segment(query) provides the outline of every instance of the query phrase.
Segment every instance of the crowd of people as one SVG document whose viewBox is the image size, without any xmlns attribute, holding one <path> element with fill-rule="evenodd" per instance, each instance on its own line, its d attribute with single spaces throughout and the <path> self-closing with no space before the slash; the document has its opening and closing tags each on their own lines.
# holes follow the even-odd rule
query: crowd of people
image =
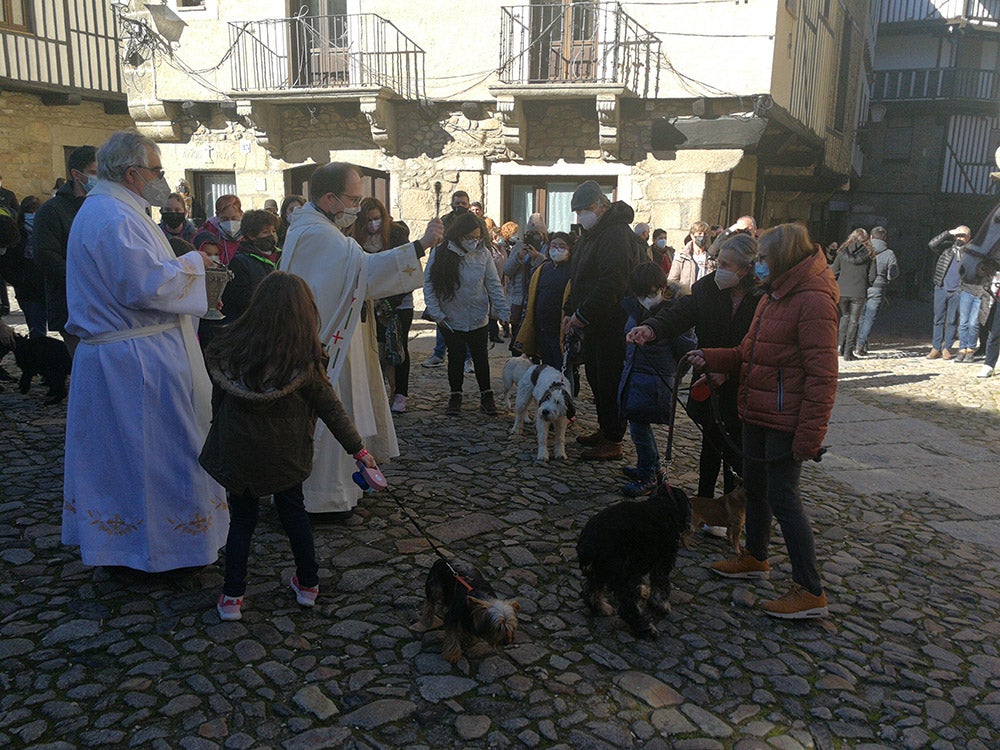
<svg viewBox="0 0 1000 750">
<path fill-rule="evenodd" d="M 352 474 L 399 455 L 393 417 L 408 411 L 414 292 L 420 288 L 437 341 L 424 367 L 447 367 L 447 416 L 461 415 L 465 373 L 474 374 L 480 413 L 497 416 L 488 349 L 498 343 L 562 372 L 574 396 L 580 391 L 581 368 L 593 395 L 597 430 L 577 436 L 582 460 L 619 461 L 627 431 L 635 447 L 636 465 L 623 467 L 622 493 L 635 498 L 654 493 L 666 480 L 653 426 L 674 419 L 678 370 L 692 366 L 713 397 L 683 405 L 702 431 L 698 496 L 715 498 L 721 471 L 723 493 L 745 487 L 748 546 L 739 556 L 710 566 L 723 578 L 766 577 L 772 520 L 777 517 L 791 558 L 793 585 L 763 609 L 774 617 L 812 617 L 827 613 L 812 532 L 798 486 L 803 461 L 819 460 L 836 390 L 838 354 L 846 360 L 867 354 L 872 325 L 899 267 L 883 227 L 860 228 L 824 251 L 800 224 L 783 224 L 761 232 L 750 215 L 725 228 L 696 220 L 678 251 L 668 246 L 666 232 L 635 220 L 631 205 L 610 199 L 598 183 L 586 180 L 572 194 L 573 225 L 552 232 L 537 212 L 523 224 L 493 221 L 464 190 L 452 193 L 449 213 L 431 220 L 419 241 L 377 198 L 364 196 L 361 172 L 350 164 L 331 163 L 314 170 L 308 196 L 290 195 L 246 212 L 238 195 L 219 195 L 208 218 L 185 181 L 169 189 L 157 144 L 133 132 L 120 132 L 98 150 L 88 146 L 71 152 L 67 180 L 49 200 L 0 195 L 0 242 L 8 243 L 4 264 L 32 337 L 58 331 L 74 358 L 67 418 L 63 542 L 79 546 L 84 563 L 159 571 L 211 564 L 226 545 L 226 578 L 217 606 L 221 619 L 240 619 L 259 501 L 272 495 L 297 565 L 290 584 L 300 605 L 312 606 L 319 592 L 311 525 L 347 520 L 363 494 Z M 936 255 L 934 341 L 929 357 L 971 362 L 980 342 L 987 353 L 981 378 L 994 373 L 1000 340 L 993 304 L 1000 282 L 958 278 L 958 263 L 970 230 L 959 226 L 930 241 Z M 216 315 L 208 316 L 207 273 L 223 268 L 229 276 Z"/>
</svg>

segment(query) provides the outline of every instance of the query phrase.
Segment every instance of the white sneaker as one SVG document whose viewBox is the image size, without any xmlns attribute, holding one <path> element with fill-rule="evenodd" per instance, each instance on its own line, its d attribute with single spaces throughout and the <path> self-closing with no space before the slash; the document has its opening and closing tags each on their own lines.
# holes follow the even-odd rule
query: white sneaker
<svg viewBox="0 0 1000 750">
<path fill-rule="evenodd" d="M 981 369 L 976 376 L 978 378 L 988 378 L 994 375 L 994 367 L 989 366 L 984 364 Z"/>
<path fill-rule="evenodd" d="M 407 401 L 407 397 L 400 394 L 396 394 L 392 401 L 390 409 L 392 413 L 403 413 L 406 411 Z"/>
<path fill-rule="evenodd" d="M 427 368 L 433 368 L 440 367 L 444 363 L 444 359 L 433 354 L 427 359 L 421 363 L 421 366 Z"/>
</svg>

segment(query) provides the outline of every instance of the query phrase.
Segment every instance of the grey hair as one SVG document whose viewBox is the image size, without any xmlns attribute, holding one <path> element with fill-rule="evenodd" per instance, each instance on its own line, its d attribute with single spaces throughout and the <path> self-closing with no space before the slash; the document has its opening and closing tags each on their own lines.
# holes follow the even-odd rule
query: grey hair
<svg viewBox="0 0 1000 750">
<path fill-rule="evenodd" d="M 736 255 L 741 267 L 748 267 L 754 263 L 757 253 L 757 242 L 751 235 L 742 233 L 737 233 L 724 240 L 719 249 L 719 254 L 727 250 L 731 251 Z"/>
<path fill-rule="evenodd" d="M 116 182 L 123 182 L 128 168 L 135 166 L 148 166 L 148 156 L 147 147 L 157 154 L 161 152 L 157 144 L 151 139 L 142 135 L 135 131 L 117 131 L 98 149 L 97 156 L 98 178 Z"/>
</svg>

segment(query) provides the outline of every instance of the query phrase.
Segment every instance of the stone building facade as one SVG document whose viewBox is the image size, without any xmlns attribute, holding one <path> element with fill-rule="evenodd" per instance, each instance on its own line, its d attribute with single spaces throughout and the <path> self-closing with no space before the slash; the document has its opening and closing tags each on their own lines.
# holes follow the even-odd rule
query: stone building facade
<svg viewBox="0 0 1000 750">
<path fill-rule="evenodd" d="M 115 19 L 109 6 L 102 0 L 78 0 L 64 12 L 54 14 L 44 0 L 33 0 L 0 7 L 0 133 L 0 169 L 5 185 L 21 198 L 34 194 L 43 200 L 50 195 L 56 177 L 67 177 L 66 159 L 70 150 L 81 145 L 101 145 L 113 131 L 133 127 L 120 77 Z"/>
<path fill-rule="evenodd" d="M 867 38 L 843 31 L 868 15 L 868 0 L 747 0 L 737 4 L 537 3 L 513 6 L 487 0 L 469 14 L 393 0 L 362 4 L 353 0 L 315 0 L 291 4 L 261 0 L 206 0 L 200 4 L 168 0 L 167 6 L 182 24 L 179 39 L 164 49 L 127 35 L 122 46 L 137 52 L 123 68 L 131 113 L 140 129 L 160 142 L 171 183 L 186 177 L 211 213 L 212 196 L 231 187 L 249 208 L 304 190 L 312 168 L 332 160 L 347 160 L 364 168 L 372 192 L 417 232 L 435 212 L 434 182 L 443 183 L 443 204 L 456 188 L 483 200 L 492 218 L 524 220 L 530 211 L 541 211 L 552 229 L 566 229 L 572 217 L 567 204 L 574 184 L 596 178 L 613 196 L 634 206 L 637 220 L 666 228 L 671 244 L 679 244 L 694 220 L 726 225 L 743 213 L 754 213 L 764 226 L 793 218 L 807 221 L 819 233 L 827 231 L 829 194 L 847 185 L 851 172 Z M 139 2 L 124 15 L 153 26 Z"/>
</svg>

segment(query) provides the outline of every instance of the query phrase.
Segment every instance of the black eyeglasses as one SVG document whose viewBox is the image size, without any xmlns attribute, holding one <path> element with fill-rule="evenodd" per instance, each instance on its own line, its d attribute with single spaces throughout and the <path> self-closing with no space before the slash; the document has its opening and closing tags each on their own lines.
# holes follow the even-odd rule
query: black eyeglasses
<svg viewBox="0 0 1000 750">
<path fill-rule="evenodd" d="M 158 178 L 163 178 L 165 175 L 165 170 L 161 167 L 150 167 L 138 164 L 134 164 L 129 167 L 130 168 L 134 167 L 140 169 L 145 169 L 152 172 L 157 175 Z"/>
</svg>

